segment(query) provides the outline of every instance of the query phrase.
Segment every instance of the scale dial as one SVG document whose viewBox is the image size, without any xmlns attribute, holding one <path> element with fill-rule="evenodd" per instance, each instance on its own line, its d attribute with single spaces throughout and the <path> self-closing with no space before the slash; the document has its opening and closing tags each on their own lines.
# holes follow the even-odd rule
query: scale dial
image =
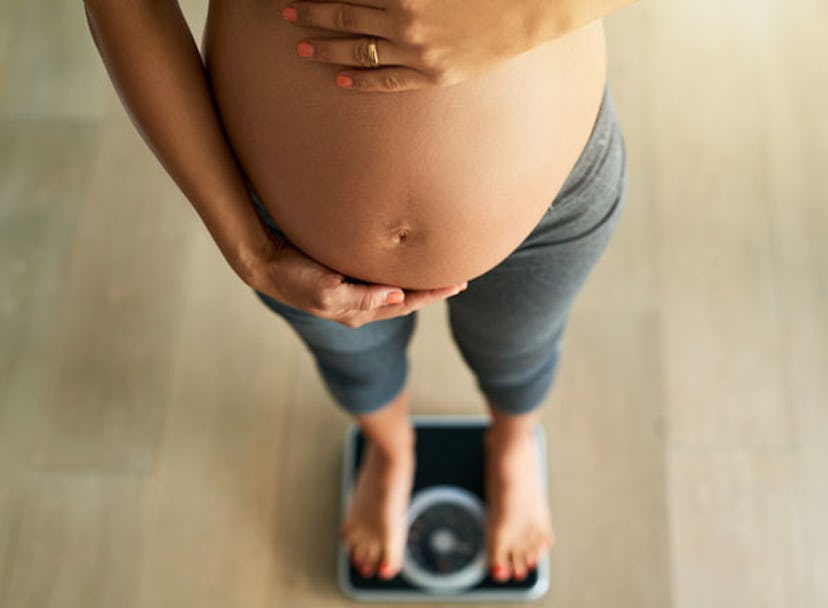
<svg viewBox="0 0 828 608">
<path fill-rule="evenodd" d="M 436 593 L 452 593 L 461 591 L 478 583 L 486 576 L 485 506 L 478 496 L 460 487 L 444 485 L 425 488 L 413 495 L 408 512 L 408 536 L 402 571 L 402 575 L 415 585 Z"/>
</svg>

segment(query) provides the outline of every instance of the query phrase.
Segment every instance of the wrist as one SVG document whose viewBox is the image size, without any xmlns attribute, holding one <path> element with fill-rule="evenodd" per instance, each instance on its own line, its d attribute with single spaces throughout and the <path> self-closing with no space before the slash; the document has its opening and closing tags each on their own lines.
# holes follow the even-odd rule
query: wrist
<svg viewBox="0 0 828 608">
<path fill-rule="evenodd" d="M 283 240 L 271 232 L 256 212 L 244 194 L 211 199 L 209 205 L 202 201 L 194 206 L 201 216 L 205 225 L 227 262 L 238 276 L 248 285 L 260 274 L 260 268 L 276 258 L 280 253 L 284 245 Z"/>
<path fill-rule="evenodd" d="M 285 241 L 276 235 L 262 233 L 261 237 L 255 240 L 240 241 L 234 254 L 234 269 L 242 280 L 250 286 L 258 285 L 264 270 L 278 259 L 286 245 Z"/>
</svg>

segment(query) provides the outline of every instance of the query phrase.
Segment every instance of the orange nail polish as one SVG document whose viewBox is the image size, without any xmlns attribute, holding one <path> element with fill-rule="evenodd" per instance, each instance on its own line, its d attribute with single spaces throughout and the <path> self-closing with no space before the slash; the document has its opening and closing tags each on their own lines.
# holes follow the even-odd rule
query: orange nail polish
<svg viewBox="0 0 828 608">
<path fill-rule="evenodd" d="M 297 21 L 297 15 L 295 7 L 285 7 L 282 12 L 283 18 L 288 21 L 293 22 Z"/>
<path fill-rule="evenodd" d="M 297 46 L 297 54 L 301 57 L 312 57 L 314 53 L 314 49 L 312 45 L 305 41 L 300 41 Z"/>
<path fill-rule="evenodd" d="M 390 292 L 386 297 L 385 302 L 389 304 L 396 304 L 401 303 L 404 299 L 404 294 L 401 292 Z"/>
</svg>

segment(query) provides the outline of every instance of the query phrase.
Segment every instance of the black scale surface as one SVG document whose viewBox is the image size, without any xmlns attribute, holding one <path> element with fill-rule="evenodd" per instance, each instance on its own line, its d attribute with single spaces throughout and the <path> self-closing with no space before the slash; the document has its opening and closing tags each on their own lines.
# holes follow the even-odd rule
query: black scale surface
<svg viewBox="0 0 828 608">
<path fill-rule="evenodd" d="M 421 489 L 436 485 L 455 485 L 474 493 L 486 503 L 484 488 L 484 455 L 483 434 L 489 423 L 465 423 L 461 426 L 434 425 L 420 422 L 414 425 L 417 438 L 416 452 L 417 462 L 412 495 Z M 368 592 L 372 590 L 383 591 L 395 590 L 422 593 L 425 591 L 409 583 L 401 574 L 387 581 L 376 576 L 365 578 L 350 564 L 348 575 L 351 585 L 357 590 Z M 510 580 L 505 582 L 494 581 L 489 574 L 479 584 L 464 591 L 482 592 L 488 589 L 500 591 L 530 589 L 537 584 L 537 570 L 530 570 L 523 581 Z M 365 441 L 361 431 L 357 430 L 355 445 L 356 453 L 351 474 L 354 480 L 361 461 Z"/>
</svg>

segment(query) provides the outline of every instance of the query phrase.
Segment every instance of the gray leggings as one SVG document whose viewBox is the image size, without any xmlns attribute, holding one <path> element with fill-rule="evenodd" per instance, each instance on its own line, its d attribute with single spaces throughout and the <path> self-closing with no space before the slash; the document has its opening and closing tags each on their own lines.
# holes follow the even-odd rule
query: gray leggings
<svg viewBox="0 0 828 608">
<path fill-rule="evenodd" d="M 605 248 L 619 220 L 626 188 L 624 142 L 613 98 L 606 87 L 601 108 L 587 144 L 559 193 L 535 228 L 507 258 L 486 273 L 468 282 L 468 289 L 447 300 L 451 333 L 463 358 L 475 376 L 478 387 L 492 407 L 509 414 L 525 414 L 541 404 L 550 388 L 556 371 L 569 310 L 582 285 Z M 312 354 L 325 385 L 336 402 L 348 412 L 357 416 L 373 412 L 390 403 L 404 388 L 408 373 L 407 346 L 415 326 L 417 312 L 352 328 L 310 314 L 277 301 L 257 290 L 258 298 L 290 324 Z M 252 187 L 248 184 L 255 207 L 268 227 L 285 239 L 263 206 Z"/>
</svg>

